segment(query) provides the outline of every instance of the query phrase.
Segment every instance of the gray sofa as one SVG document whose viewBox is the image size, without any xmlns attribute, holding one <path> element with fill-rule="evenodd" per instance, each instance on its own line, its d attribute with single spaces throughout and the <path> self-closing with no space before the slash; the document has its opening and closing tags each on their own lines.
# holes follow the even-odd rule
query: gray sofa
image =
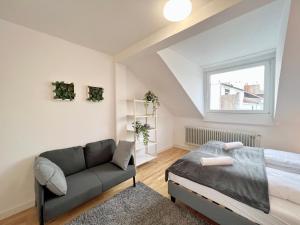
<svg viewBox="0 0 300 225">
<path fill-rule="evenodd" d="M 39 220 L 41 225 L 50 220 L 68 211 L 93 198 L 105 191 L 118 184 L 131 178 L 133 178 L 133 184 L 135 187 L 135 178 L 136 172 L 133 157 L 131 157 L 127 171 L 123 170 L 111 163 L 112 158 L 116 147 L 114 140 L 110 139 L 88 144 L 83 148 L 81 146 L 45 152 L 39 155 L 50 160 L 60 167 L 65 174 L 68 188 L 66 196 L 58 196 L 52 193 L 46 188 L 35 181 L 36 204 L 39 214 Z"/>
</svg>

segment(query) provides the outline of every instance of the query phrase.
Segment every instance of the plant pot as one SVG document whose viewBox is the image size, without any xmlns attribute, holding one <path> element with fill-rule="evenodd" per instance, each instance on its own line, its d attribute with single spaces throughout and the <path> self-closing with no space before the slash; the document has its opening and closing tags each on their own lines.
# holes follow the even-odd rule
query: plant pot
<svg viewBox="0 0 300 225">
<path fill-rule="evenodd" d="M 143 143 L 143 138 L 142 134 L 141 134 L 137 136 L 136 139 L 138 143 Z"/>
</svg>

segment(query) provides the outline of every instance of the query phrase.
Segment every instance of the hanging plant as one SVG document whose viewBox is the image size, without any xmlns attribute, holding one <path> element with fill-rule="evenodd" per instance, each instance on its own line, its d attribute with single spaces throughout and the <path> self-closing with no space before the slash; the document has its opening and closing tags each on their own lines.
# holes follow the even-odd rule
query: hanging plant
<svg viewBox="0 0 300 225">
<path fill-rule="evenodd" d="M 88 91 L 89 89 L 88 93 L 89 95 L 87 99 L 88 101 L 99 102 L 103 100 L 104 99 L 103 96 L 103 88 L 99 87 L 96 87 L 88 86 Z"/>
<path fill-rule="evenodd" d="M 132 126 L 138 138 L 139 137 L 141 133 L 143 136 L 143 141 L 144 145 L 148 145 L 149 141 L 149 136 L 150 138 L 149 132 L 150 128 L 149 124 L 143 124 L 139 121 L 137 121 L 132 123 Z"/>
<path fill-rule="evenodd" d="M 53 92 L 55 93 L 54 98 L 55 99 L 68 100 L 73 101 L 76 95 L 74 91 L 74 83 L 68 83 L 56 81 L 51 84 L 56 87 L 55 88 Z"/>
<path fill-rule="evenodd" d="M 149 103 L 152 103 L 153 107 L 153 113 L 158 109 L 160 105 L 160 100 L 159 102 L 158 96 L 157 96 L 152 92 L 149 90 L 149 91 L 145 93 L 144 97 L 145 105 L 146 109 L 148 107 Z"/>
</svg>

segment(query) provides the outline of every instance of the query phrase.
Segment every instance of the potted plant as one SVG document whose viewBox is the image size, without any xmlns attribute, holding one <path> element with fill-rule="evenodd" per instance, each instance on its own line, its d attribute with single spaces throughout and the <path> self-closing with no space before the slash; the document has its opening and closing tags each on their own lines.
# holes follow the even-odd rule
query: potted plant
<svg viewBox="0 0 300 225">
<path fill-rule="evenodd" d="M 138 139 L 142 133 L 143 136 L 143 141 L 144 145 L 148 145 L 149 139 L 149 131 L 150 127 L 149 124 L 143 124 L 139 121 L 137 121 L 134 123 L 133 121 L 132 126 L 134 128 L 135 134 L 136 132 Z"/>
<path fill-rule="evenodd" d="M 158 109 L 160 105 L 160 100 L 159 102 L 158 96 L 156 96 L 153 92 L 149 90 L 150 91 L 146 92 L 144 96 L 146 110 L 150 102 L 151 104 L 152 102 L 153 108 L 153 115 L 157 109 Z"/>
</svg>

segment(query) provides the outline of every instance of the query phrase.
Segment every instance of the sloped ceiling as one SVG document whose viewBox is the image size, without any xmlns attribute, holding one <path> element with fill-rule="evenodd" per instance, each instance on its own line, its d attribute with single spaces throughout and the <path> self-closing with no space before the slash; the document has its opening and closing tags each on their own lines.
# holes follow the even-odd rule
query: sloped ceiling
<svg viewBox="0 0 300 225">
<path fill-rule="evenodd" d="M 142 55 L 136 58 L 132 58 L 127 61 L 127 64 L 129 68 L 144 84 L 158 95 L 160 99 L 172 114 L 179 116 L 181 115 L 188 116 L 194 118 L 199 117 L 200 115 L 197 109 L 189 97 L 168 68 L 161 59 L 158 54 L 154 53 L 152 54 Z"/>
<path fill-rule="evenodd" d="M 164 4 L 167 0 L 86 0 L 23 0 L 0 0 L 0 18 L 64 39 L 87 47 L 113 55 L 117 53 L 161 28 L 172 24 L 163 18 L 162 11 Z M 193 0 L 193 5 L 195 9 L 211 1 L 212 0 Z"/>
<path fill-rule="evenodd" d="M 279 34 L 282 18 L 282 11 L 285 0 L 277 0 L 263 7 L 243 15 L 218 26 L 175 44 L 169 47 L 189 60 L 201 66 L 205 66 L 248 55 L 266 50 L 276 49 L 279 39 Z"/>
<path fill-rule="evenodd" d="M 168 67 L 184 90 L 189 97 L 189 98 L 197 109 L 203 116 L 204 113 L 204 104 L 203 79 L 202 72 L 199 66 L 176 52 L 171 50 L 172 49 L 168 48 L 158 52 L 159 55 Z"/>
<path fill-rule="evenodd" d="M 277 0 L 267 5 L 236 18 L 186 39 L 158 52 L 160 55 L 190 98 L 197 106 L 198 110 L 204 117 L 204 109 L 199 105 L 203 104 L 204 94 L 204 79 L 202 71 L 208 66 L 213 66 L 220 63 L 225 63 L 229 60 L 233 60 L 242 57 L 269 52 L 274 52 L 281 47 L 281 33 L 283 32 L 282 25 L 284 18 L 287 0 Z M 187 68 L 186 64 L 189 64 L 188 68 L 197 65 L 198 71 L 194 72 Z M 275 82 L 276 90 L 280 82 Z M 281 65 L 281 60 L 277 60 L 276 63 Z M 280 71 L 275 76 L 280 78 Z M 277 92 L 274 93 L 277 97 Z"/>
<path fill-rule="evenodd" d="M 156 91 L 162 99 L 164 103 L 175 116 L 181 116 L 199 118 L 203 118 L 203 114 L 196 105 L 194 101 L 189 97 L 188 93 L 184 88 L 184 87 L 174 75 L 171 70 L 160 57 L 157 53 L 160 50 L 170 47 L 179 42 L 192 37 L 200 33 L 214 29 L 235 18 L 238 20 L 243 17 L 242 15 L 260 7 L 265 4 L 270 3 L 270 1 L 243 1 L 235 7 L 232 7 L 188 29 L 177 34 L 146 49 L 141 52 L 122 61 L 125 64 L 144 82 L 148 84 L 151 89 Z M 214 45 L 214 42 L 205 43 L 210 46 Z M 199 95 L 203 93 L 202 90 L 199 90 Z M 189 74 L 186 74 L 186 78 L 189 79 Z M 194 48 L 197 48 L 198 43 L 196 43 Z M 260 2 L 263 5 L 255 5 Z M 216 56 L 218 56 L 218 52 L 214 52 Z M 275 46 L 272 41 L 271 46 Z"/>
<path fill-rule="evenodd" d="M 300 93 L 299 89 L 300 83 L 300 77 L 299 75 L 300 71 L 299 58 L 300 46 L 299 42 L 300 38 L 300 28 L 299 24 L 300 18 L 300 1 L 293 1 L 291 3 L 290 12 L 284 50 L 282 62 L 279 91 L 278 96 L 278 106 L 277 121 L 279 126 L 281 123 L 290 126 L 299 126 L 300 122 L 300 103 L 299 105 Z M 299 144 L 298 147 L 299 150 Z"/>
</svg>

